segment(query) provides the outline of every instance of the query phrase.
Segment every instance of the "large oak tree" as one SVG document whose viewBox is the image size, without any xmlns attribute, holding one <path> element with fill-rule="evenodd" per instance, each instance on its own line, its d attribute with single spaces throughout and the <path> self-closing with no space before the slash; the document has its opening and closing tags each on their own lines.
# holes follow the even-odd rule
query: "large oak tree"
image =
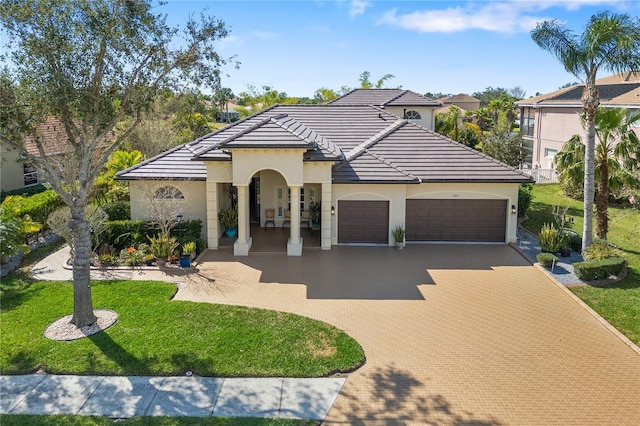
<svg viewBox="0 0 640 426">
<path fill-rule="evenodd" d="M 29 159 L 60 196 L 71 212 L 70 228 L 75 250 L 73 263 L 74 299 L 72 323 L 81 328 L 96 321 L 92 305 L 90 271 L 91 241 L 86 212 L 95 177 L 99 174 L 110 155 L 140 122 L 142 113 L 161 90 L 182 85 L 220 88 L 220 67 L 227 61 L 216 52 L 216 42 L 227 35 L 227 29 L 223 21 L 202 14 L 198 19 L 191 17 L 180 27 L 170 27 L 166 22 L 166 16 L 156 13 L 157 6 L 148 0 L 4 0 L 0 5 L 0 29 L 9 36 L 10 44 L 2 61 L 9 64 L 2 77 L 2 106 L 0 110 L 0 138 L 2 143 L 21 149 L 27 135 L 36 143 L 39 153 Z M 64 147 L 54 155 L 45 155 L 45 144 L 51 143 L 52 136 Z M 53 116 L 58 123 L 56 130 L 40 125 Z"/>
</svg>

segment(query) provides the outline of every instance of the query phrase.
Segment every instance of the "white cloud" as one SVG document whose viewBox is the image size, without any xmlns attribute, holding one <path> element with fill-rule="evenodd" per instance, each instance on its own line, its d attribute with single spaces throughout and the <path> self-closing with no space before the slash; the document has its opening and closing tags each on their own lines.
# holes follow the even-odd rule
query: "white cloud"
<svg viewBox="0 0 640 426">
<path fill-rule="evenodd" d="M 264 40 L 268 40 L 276 38 L 277 36 L 275 33 L 262 31 L 257 31 L 257 30 L 252 32 L 252 33 L 256 38 Z"/>
<path fill-rule="evenodd" d="M 349 15 L 351 18 L 355 18 L 355 17 L 364 13 L 365 13 L 366 9 L 371 5 L 369 1 L 363 0 L 351 0 L 350 5 L 349 11 Z"/>
<path fill-rule="evenodd" d="M 621 0 L 572 0 L 570 1 L 540 1 L 536 2 L 524 1 L 469 2 L 462 6 L 451 7 L 444 9 L 437 9 L 419 10 L 404 14 L 398 14 L 398 8 L 387 11 L 377 23 L 396 26 L 404 29 L 424 33 L 437 32 L 449 33 L 470 30 L 480 30 L 503 33 L 527 32 L 534 28 L 537 22 L 554 18 L 535 15 L 552 7 L 562 7 L 568 10 L 576 10 L 583 6 L 607 3 L 608 4 L 618 4 L 625 3 Z"/>
</svg>

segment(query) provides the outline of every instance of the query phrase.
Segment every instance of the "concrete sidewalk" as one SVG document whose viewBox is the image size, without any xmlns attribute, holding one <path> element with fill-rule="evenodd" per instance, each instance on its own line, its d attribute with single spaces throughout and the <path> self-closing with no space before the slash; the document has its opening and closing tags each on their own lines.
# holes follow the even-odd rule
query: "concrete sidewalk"
<svg viewBox="0 0 640 426">
<path fill-rule="evenodd" d="M 216 378 L 202 377 L 84 376 L 33 374 L 32 375 L 0 376 L 0 414 L 27 414 L 38 415 L 61 414 L 102 416 L 112 418 L 128 418 L 136 416 L 178 416 L 201 417 L 209 416 L 232 417 L 253 417 L 324 420 L 347 378 L 315 378 L 311 379 L 285 378 Z"/>
</svg>

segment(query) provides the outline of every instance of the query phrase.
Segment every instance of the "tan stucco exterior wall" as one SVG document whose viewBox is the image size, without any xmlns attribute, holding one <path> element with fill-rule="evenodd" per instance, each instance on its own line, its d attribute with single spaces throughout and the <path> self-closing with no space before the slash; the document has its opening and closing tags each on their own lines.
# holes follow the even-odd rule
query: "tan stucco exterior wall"
<svg viewBox="0 0 640 426">
<path fill-rule="evenodd" d="M 163 203 L 170 203 L 170 210 L 176 213 L 181 212 L 183 216 L 184 220 L 201 220 L 203 225 L 202 230 L 202 235 L 206 240 L 207 236 L 206 183 L 201 181 L 129 181 L 131 204 L 131 216 L 133 220 L 153 220 L 153 215 L 150 206 L 150 198 L 157 189 L 163 186 L 172 186 L 180 190 L 185 199 L 165 201 L 157 200 L 154 202 Z"/>
<path fill-rule="evenodd" d="M 435 126 L 435 116 L 433 107 L 384 107 L 385 111 L 395 115 L 402 119 L 404 115 L 405 110 L 412 110 L 416 111 L 420 114 L 421 118 L 420 120 L 410 120 L 428 129 L 433 130 Z"/>
<path fill-rule="evenodd" d="M 0 155 L 1 159 L 0 168 L 1 172 L 0 177 L 0 181 L 1 191 L 8 191 L 24 187 L 24 174 L 23 163 L 19 161 L 19 155 L 16 151 L 8 150 L 3 145 L 0 149 Z"/>
</svg>

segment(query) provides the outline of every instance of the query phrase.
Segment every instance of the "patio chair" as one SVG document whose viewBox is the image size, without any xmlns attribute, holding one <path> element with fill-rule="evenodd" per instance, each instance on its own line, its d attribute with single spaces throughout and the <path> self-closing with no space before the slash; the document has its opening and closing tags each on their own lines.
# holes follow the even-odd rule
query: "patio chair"
<svg viewBox="0 0 640 426">
<path fill-rule="evenodd" d="M 275 209 L 271 208 L 269 208 L 265 210 L 265 222 L 264 226 L 266 230 L 268 223 L 272 224 L 272 225 L 275 230 Z"/>
<path fill-rule="evenodd" d="M 285 213 L 283 227 L 284 229 L 285 225 L 289 224 L 289 228 L 291 225 L 291 212 L 288 208 L 286 211 L 285 209 Z"/>
<path fill-rule="evenodd" d="M 301 213 L 301 226 L 305 226 L 310 229 L 311 228 L 310 219 L 310 215 L 308 210 L 303 210 Z"/>
</svg>

